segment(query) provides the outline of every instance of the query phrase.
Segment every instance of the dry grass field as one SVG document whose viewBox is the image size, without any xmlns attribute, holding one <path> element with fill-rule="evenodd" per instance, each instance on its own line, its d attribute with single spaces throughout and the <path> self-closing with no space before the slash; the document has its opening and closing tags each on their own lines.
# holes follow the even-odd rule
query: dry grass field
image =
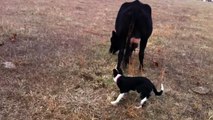
<svg viewBox="0 0 213 120">
<path fill-rule="evenodd" d="M 138 110 L 134 108 L 139 103 L 138 94 L 132 92 L 117 106 L 113 106 L 109 103 L 116 98 L 119 91 L 112 79 L 112 70 L 115 66 L 117 61 L 117 56 L 111 55 L 108 52 L 110 45 L 111 32 L 114 28 L 114 24 L 117 13 L 120 6 L 126 0 L 17 0 L 0 0 L 0 105 L 0 120 L 41 120 L 45 119 L 54 120 L 140 120 L 213 120 L 213 4 L 196 0 L 143 0 L 143 2 L 151 5 L 154 29 L 153 33 L 148 42 L 145 55 L 144 66 L 145 72 L 138 71 L 138 58 L 137 54 L 133 54 L 132 63 L 124 74 L 133 76 L 140 75 L 145 76 L 151 79 L 159 90 L 161 81 L 165 87 L 165 91 L 163 95 L 159 97 L 151 96 L 144 108 Z M 203 87 L 209 89 L 208 93 L 202 95 L 192 90 L 197 87 Z M 4 67 L 3 63 L 7 61 L 15 63 L 16 69 L 8 69 Z M 161 70 L 165 68 L 165 76 L 161 79 Z"/>
</svg>

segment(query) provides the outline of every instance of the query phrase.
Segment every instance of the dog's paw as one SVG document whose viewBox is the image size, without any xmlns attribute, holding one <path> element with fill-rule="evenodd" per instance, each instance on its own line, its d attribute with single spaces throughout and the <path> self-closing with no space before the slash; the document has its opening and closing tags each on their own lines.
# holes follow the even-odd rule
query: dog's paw
<svg viewBox="0 0 213 120">
<path fill-rule="evenodd" d="M 117 106 L 117 102 L 116 101 L 112 101 L 111 104 L 115 106 L 116 104 Z"/>
<path fill-rule="evenodd" d="M 141 104 L 140 106 L 135 106 L 136 109 L 138 109 L 142 108 Z"/>
</svg>

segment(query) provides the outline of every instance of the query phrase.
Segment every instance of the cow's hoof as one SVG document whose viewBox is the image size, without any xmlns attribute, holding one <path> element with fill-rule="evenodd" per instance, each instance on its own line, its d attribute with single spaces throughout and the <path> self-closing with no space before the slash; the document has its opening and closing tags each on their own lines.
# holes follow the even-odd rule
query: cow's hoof
<svg viewBox="0 0 213 120">
<path fill-rule="evenodd" d="M 139 68 L 140 71 L 145 71 L 142 65 L 140 65 Z"/>
</svg>

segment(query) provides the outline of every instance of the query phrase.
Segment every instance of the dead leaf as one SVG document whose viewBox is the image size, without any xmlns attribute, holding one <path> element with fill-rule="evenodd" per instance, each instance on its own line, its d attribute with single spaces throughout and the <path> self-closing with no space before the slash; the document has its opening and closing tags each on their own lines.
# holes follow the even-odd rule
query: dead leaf
<svg viewBox="0 0 213 120">
<path fill-rule="evenodd" d="M 3 46 L 4 44 L 4 42 L 2 41 L 0 41 L 0 46 Z"/>
<path fill-rule="evenodd" d="M 156 67 L 160 67 L 159 66 L 158 62 L 153 61 L 153 62 Z"/>
<path fill-rule="evenodd" d="M 15 69 L 16 67 L 16 65 L 14 63 L 10 62 L 5 62 L 3 63 L 5 68 L 11 69 Z"/>
<path fill-rule="evenodd" d="M 207 88 L 202 86 L 198 87 L 195 87 L 191 89 L 192 91 L 199 94 L 204 95 L 210 92 L 211 91 Z"/>
<path fill-rule="evenodd" d="M 140 116 L 137 115 L 137 112 L 134 107 L 128 107 L 127 110 L 127 115 L 132 118 L 136 118 Z"/>
<path fill-rule="evenodd" d="M 13 42 L 17 41 L 17 34 L 15 33 L 9 38 L 11 42 Z"/>
</svg>

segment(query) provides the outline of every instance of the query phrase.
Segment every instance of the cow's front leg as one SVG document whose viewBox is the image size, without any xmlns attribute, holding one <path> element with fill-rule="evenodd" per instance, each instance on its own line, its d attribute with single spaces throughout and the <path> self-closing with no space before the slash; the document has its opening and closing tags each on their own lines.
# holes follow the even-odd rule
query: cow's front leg
<svg viewBox="0 0 213 120">
<path fill-rule="evenodd" d="M 131 55 L 131 49 L 130 44 L 130 40 L 129 38 L 125 47 L 124 58 L 124 64 L 123 65 L 125 69 L 129 63 L 129 59 Z"/>
<path fill-rule="evenodd" d="M 144 65 L 143 67 L 144 54 L 147 43 L 147 39 L 145 39 L 141 38 L 140 46 L 139 57 L 140 65 L 139 66 L 139 70 L 143 70 L 143 69 Z"/>
<path fill-rule="evenodd" d="M 143 65 L 144 53 L 144 51 L 140 50 L 139 53 L 139 62 L 140 60 L 139 70 L 142 70 L 144 66 Z"/>
<path fill-rule="evenodd" d="M 124 66 L 123 64 L 124 68 L 128 68 L 127 67 L 129 63 L 129 61 L 131 54 L 130 48 L 127 48 L 125 52 L 124 59 Z"/>
<path fill-rule="evenodd" d="M 125 93 L 120 93 L 116 100 L 111 102 L 112 105 L 117 105 L 122 98 L 124 97 Z"/>
<path fill-rule="evenodd" d="M 121 68 L 121 64 L 123 59 L 124 53 L 124 49 L 120 49 L 122 50 L 119 50 L 118 57 L 117 69 L 120 70 Z"/>
</svg>

